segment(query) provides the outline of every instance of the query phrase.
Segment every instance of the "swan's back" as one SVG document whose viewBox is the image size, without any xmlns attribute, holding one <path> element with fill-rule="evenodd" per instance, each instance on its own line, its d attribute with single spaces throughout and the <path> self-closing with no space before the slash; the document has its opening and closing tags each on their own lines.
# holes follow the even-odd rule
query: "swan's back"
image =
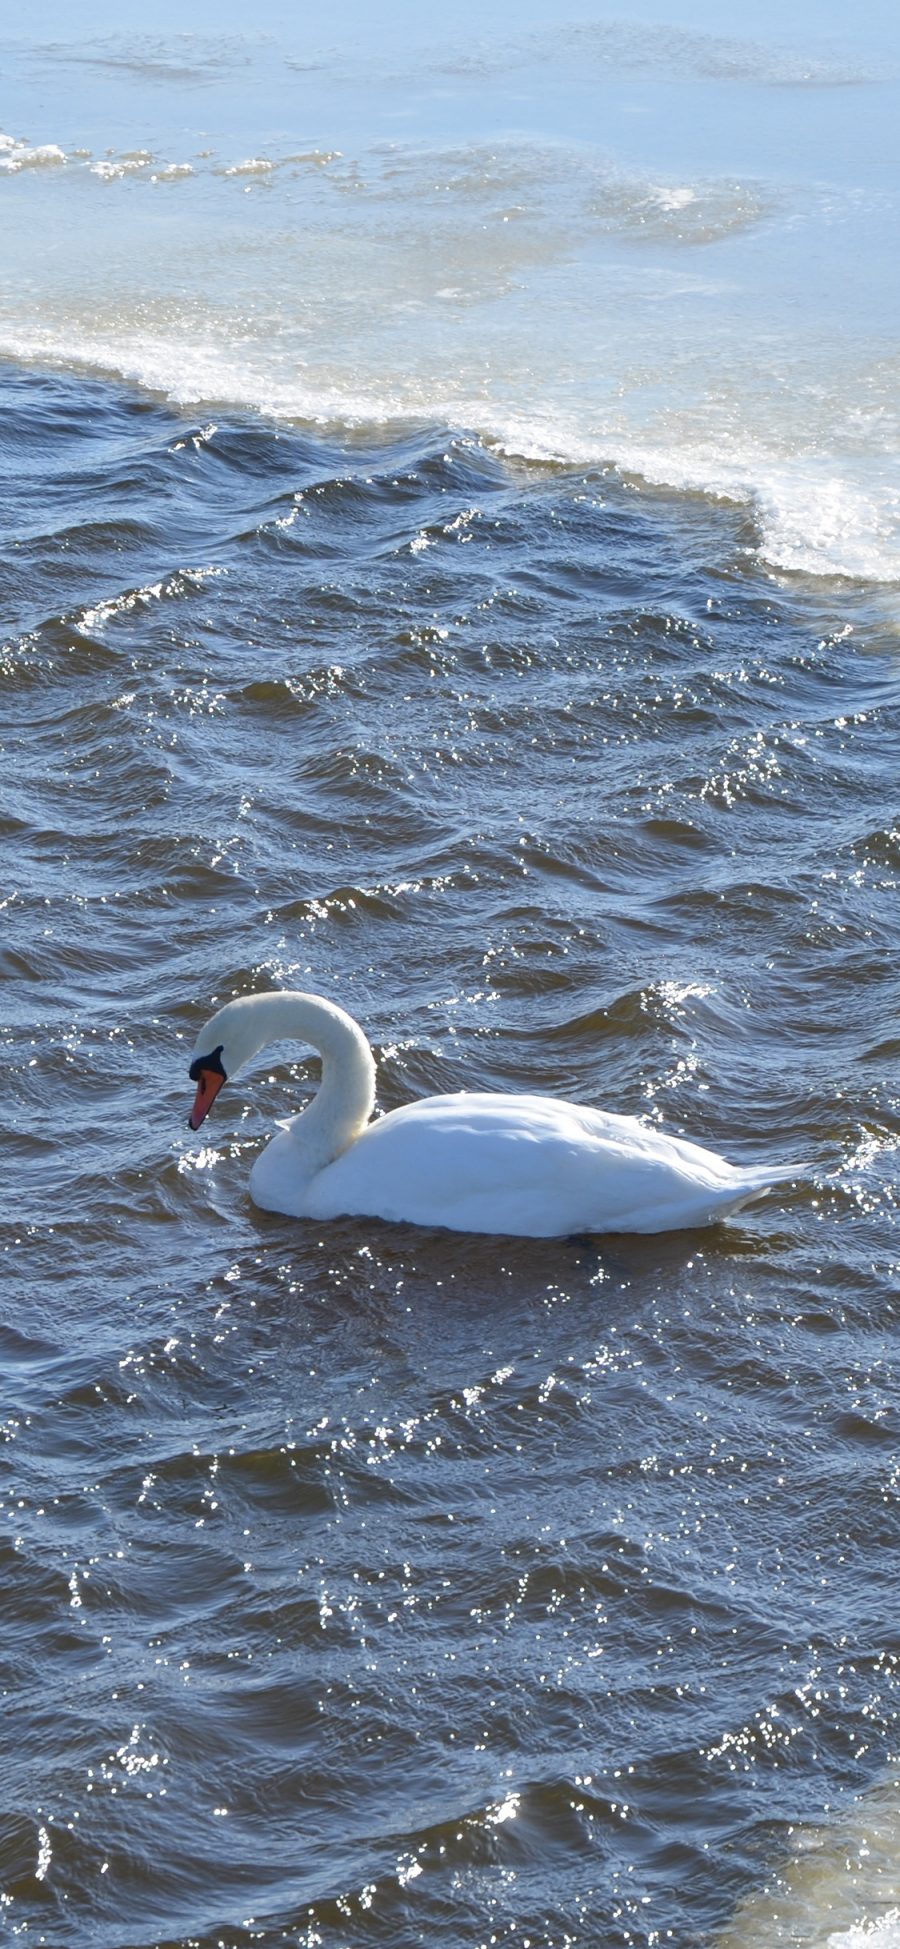
<svg viewBox="0 0 900 1949">
<path fill-rule="evenodd" d="M 692 1143 L 666 1136 L 636 1120 L 538 1096 L 460 1093 L 410 1104 L 369 1125 L 343 1155 L 310 1177 L 298 1172 L 299 1118 L 280 1134 L 256 1162 L 251 1182 L 255 1201 L 270 1209 L 321 1219 L 355 1215 L 482 1233 L 553 1237 L 587 1231 L 658 1231 L 704 1223 L 754 1196 L 772 1180 L 773 1173 L 736 1170 L 714 1154 Z"/>
</svg>

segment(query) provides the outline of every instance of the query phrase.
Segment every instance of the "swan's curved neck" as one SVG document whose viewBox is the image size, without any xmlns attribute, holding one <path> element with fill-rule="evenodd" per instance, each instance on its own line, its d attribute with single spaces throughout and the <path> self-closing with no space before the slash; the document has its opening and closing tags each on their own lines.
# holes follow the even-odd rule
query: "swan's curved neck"
<svg viewBox="0 0 900 1949">
<path fill-rule="evenodd" d="M 321 1084 L 312 1102 L 291 1123 L 292 1132 L 312 1165 L 319 1169 L 342 1153 L 352 1143 L 371 1116 L 375 1092 L 375 1067 L 369 1045 L 361 1029 L 343 1009 L 321 998 L 298 991 L 271 991 L 236 999 L 225 1006 L 203 1030 L 194 1052 L 198 1057 L 220 1048 L 226 1074 L 230 1077 L 265 1046 L 276 1041 L 302 1041 L 317 1050 L 323 1060 Z"/>
</svg>

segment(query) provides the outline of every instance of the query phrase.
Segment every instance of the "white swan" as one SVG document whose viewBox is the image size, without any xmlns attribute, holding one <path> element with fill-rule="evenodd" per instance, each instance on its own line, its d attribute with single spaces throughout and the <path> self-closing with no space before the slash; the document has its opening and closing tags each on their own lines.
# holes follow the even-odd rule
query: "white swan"
<svg viewBox="0 0 900 1949">
<path fill-rule="evenodd" d="M 269 1042 L 291 1039 L 311 1044 L 322 1056 L 322 1081 L 312 1104 L 286 1122 L 251 1167 L 250 1192 L 258 1206 L 287 1215 L 321 1220 L 353 1215 L 471 1232 L 543 1237 L 613 1231 L 651 1233 L 706 1224 L 734 1211 L 778 1182 L 798 1176 L 798 1169 L 736 1168 L 708 1149 L 664 1134 L 628 1116 L 615 1115 L 542 1096 L 464 1092 L 425 1098 L 371 1122 L 376 1072 L 367 1039 L 350 1016 L 326 999 L 299 992 L 275 991 L 236 998 L 215 1014 L 198 1037 L 189 1072 L 198 1089 L 188 1125 L 198 1131 L 222 1085 Z"/>
</svg>

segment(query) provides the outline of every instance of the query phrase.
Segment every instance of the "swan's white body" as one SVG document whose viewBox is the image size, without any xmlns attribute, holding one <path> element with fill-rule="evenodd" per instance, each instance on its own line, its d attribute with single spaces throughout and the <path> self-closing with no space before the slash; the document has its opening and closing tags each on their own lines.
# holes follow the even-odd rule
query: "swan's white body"
<svg viewBox="0 0 900 1949">
<path fill-rule="evenodd" d="M 250 1191 L 259 1207 L 295 1217 L 322 1220 L 356 1215 L 470 1232 L 542 1237 L 613 1231 L 649 1233 L 702 1225 L 721 1218 L 797 1171 L 766 1167 L 736 1168 L 708 1149 L 664 1134 L 636 1120 L 541 1096 L 463 1092 L 416 1101 L 370 1123 L 376 1075 L 369 1045 L 355 1022 L 334 1004 L 304 993 L 278 992 L 239 998 L 218 1011 L 198 1038 L 191 1072 L 200 1085 L 191 1124 L 197 1129 L 219 1086 L 267 1043 L 288 1038 L 312 1044 L 323 1055 L 322 1083 L 311 1105 L 284 1124 L 251 1168 Z"/>
</svg>

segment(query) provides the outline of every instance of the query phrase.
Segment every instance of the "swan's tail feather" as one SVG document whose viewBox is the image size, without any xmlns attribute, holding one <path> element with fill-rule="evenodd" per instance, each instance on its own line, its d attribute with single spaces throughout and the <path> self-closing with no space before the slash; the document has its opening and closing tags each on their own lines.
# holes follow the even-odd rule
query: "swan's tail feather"
<svg viewBox="0 0 900 1949">
<path fill-rule="evenodd" d="M 795 1165 L 777 1166 L 763 1165 L 735 1170 L 733 1185 L 722 1188 L 719 1201 L 722 1212 L 735 1212 L 779 1186 L 790 1184 L 810 1176 L 812 1167 L 804 1161 Z"/>
<path fill-rule="evenodd" d="M 652 1233 L 693 1228 L 724 1220 L 780 1185 L 789 1184 L 810 1176 L 810 1166 L 800 1164 L 789 1166 L 760 1166 L 743 1169 L 731 1167 L 725 1179 L 720 1173 L 715 1181 L 695 1182 L 690 1196 L 686 1195 L 684 1186 L 674 1203 L 660 1202 L 648 1210 L 646 1206 L 618 1213 L 615 1223 L 597 1228 L 640 1233 Z"/>
</svg>

